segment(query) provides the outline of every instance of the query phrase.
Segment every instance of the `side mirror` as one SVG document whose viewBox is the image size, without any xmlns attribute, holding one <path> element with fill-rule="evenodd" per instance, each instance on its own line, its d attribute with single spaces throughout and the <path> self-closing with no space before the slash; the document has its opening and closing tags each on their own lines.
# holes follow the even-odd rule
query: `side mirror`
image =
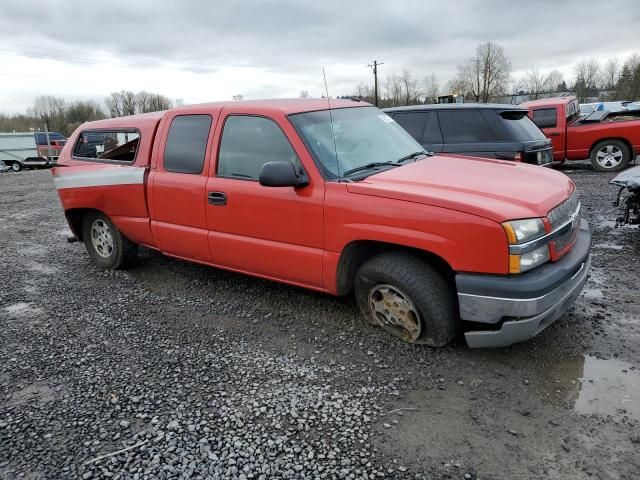
<svg viewBox="0 0 640 480">
<path fill-rule="evenodd" d="M 290 161 L 278 161 L 274 162 L 267 162 L 262 166 L 259 177 L 259 182 L 262 186 L 273 187 L 302 187 L 308 185 L 309 182 L 306 175 L 297 173 L 295 166 Z"/>
</svg>

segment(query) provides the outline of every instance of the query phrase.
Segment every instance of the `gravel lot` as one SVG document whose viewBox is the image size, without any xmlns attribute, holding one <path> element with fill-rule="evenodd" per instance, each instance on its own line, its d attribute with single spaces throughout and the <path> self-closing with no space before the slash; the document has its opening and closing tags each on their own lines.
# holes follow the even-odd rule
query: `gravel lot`
<svg viewBox="0 0 640 480">
<path fill-rule="evenodd" d="M 594 229 L 593 271 L 585 291 L 570 312 L 534 340 L 505 349 L 470 351 L 462 341 L 440 350 L 402 344 L 361 321 L 355 302 L 177 261 L 143 250 L 139 266 L 128 272 L 103 272 L 93 266 L 81 243 L 66 243 L 67 227 L 48 170 L 0 175 L 0 478 L 210 478 L 269 479 L 274 478 L 631 479 L 640 477 L 640 230 L 613 227 L 615 189 L 607 184 L 612 175 L 593 172 L 587 165 L 564 170 L 580 187 L 585 215 Z"/>
</svg>

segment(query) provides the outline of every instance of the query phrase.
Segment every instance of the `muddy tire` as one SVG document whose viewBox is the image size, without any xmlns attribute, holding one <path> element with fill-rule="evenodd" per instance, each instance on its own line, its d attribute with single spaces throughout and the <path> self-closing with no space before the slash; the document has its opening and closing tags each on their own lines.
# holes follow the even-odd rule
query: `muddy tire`
<svg viewBox="0 0 640 480">
<path fill-rule="evenodd" d="M 453 291 L 437 271 L 416 257 L 403 252 L 392 252 L 379 255 L 369 260 L 361 267 L 356 275 L 354 288 L 357 301 L 363 315 L 369 323 L 378 325 L 388 332 L 408 343 L 419 343 L 437 347 L 444 346 L 455 338 L 459 326 Z"/>
<path fill-rule="evenodd" d="M 127 239 L 122 234 L 107 216 L 99 212 L 93 212 L 84 216 L 82 228 L 83 238 L 86 250 L 96 265 L 104 269 L 116 270 L 128 268 L 135 264 L 138 251 L 138 246 Z"/>
<path fill-rule="evenodd" d="M 600 171 L 606 171 L 613 172 L 622 170 L 627 166 L 631 159 L 631 153 L 627 145 L 621 141 L 612 139 L 600 142 L 594 146 L 590 154 L 591 163 L 595 170 Z"/>
</svg>

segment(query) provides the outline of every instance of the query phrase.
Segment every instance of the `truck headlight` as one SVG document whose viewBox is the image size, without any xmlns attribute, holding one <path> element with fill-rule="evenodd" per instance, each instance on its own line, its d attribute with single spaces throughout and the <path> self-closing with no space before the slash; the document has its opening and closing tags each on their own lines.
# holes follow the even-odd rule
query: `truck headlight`
<svg viewBox="0 0 640 480">
<path fill-rule="evenodd" d="M 506 233 L 510 244 L 517 244 L 524 243 L 542 236 L 546 234 L 544 224 L 540 218 L 531 218 L 533 219 L 516 220 L 503 223 L 502 225 Z"/>
<path fill-rule="evenodd" d="M 502 224 L 507 236 L 509 244 L 514 248 L 510 248 L 509 263 L 509 273 L 522 273 L 542 264 L 546 262 L 550 259 L 549 247 L 548 242 L 536 247 L 532 245 L 530 250 L 523 250 L 524 244 L 535 240 L 546 235 L 545 225 L 540 218 L 533 218 L 506 222 Z"/>
</svg>

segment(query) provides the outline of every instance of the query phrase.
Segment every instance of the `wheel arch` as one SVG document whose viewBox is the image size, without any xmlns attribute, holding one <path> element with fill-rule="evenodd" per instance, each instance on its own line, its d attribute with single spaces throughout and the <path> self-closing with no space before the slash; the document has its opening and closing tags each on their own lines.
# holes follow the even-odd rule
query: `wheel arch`
<svg viewBox="0 0 640 480">
<path fill-rule="evenodd" d="M 360 267 L 368 260 L 381 253 L 392 251 L 401 251 L 409 253 L 420 259 L 434 268 L 440 273 L 447 283 L 455 288 L 455 272 L 446 260 L 438 255 L 426 250 L 399 244 L 370 240 L 355 240 L 346 245 L 339 257 L 336 274 L 336 289 L 338 295 L 346 295 L 352 291 L 354 282 L 355 276 Z"/>
<path fill-rule="evenodd" d="M 627 148 L 631 156 L 631 160 L 633 160 L 634 151 L 632 146 L 628 139 L 621 137 L 607 137 L 593 142 L 589 150 L 589 156 L 591 157 L 596 146 L 601 143 L 609 141 L 618 141 L 624 144 Z"/>
<path fill-rule="evenodd" d="M 100 213 L 106 215 L 105 213 L 97 209 L 91 208 L 73 208 L 65 211 L 65 215 L 70 228 L 75 237 L 80 241 L 84 241 L 83 236 L 83 230 L 82 226 L 84 217 L 89 213 Z"/>
</svg>

